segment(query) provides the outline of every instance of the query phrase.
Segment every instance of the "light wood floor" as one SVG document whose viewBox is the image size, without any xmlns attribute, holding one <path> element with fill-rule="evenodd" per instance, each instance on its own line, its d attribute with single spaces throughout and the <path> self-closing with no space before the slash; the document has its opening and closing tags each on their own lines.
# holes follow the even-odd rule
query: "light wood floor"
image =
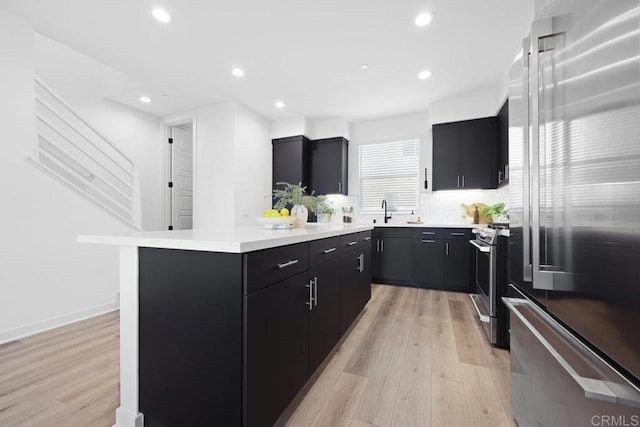
<svg viewBox="0 0 640 427">
<path fill-rule="evenodd" d="M 513 426 L 509 397 L 509 357 L 507 351 L 491 348 L 475 320 L 469 295 L 420 289 L 374 285 L 372 299 L 357 321 L 321 368 L 283 415 L 277 424 L 291 427 L 342 426 L 362 427 L 371 426 L 455 426 Z M 115 410 L 119 403 L 118 314 L 112 313 L 0 346 L 0 426 L 73 426 L 110 427 L 115 421 Z"/>
</svg>

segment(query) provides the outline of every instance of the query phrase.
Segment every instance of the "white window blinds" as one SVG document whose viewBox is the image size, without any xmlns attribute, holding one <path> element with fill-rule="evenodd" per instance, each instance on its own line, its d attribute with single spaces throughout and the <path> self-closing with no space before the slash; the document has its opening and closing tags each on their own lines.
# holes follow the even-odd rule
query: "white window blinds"
<svg viewBox="0 0 640 427">
<path fill-rule="evenodd" d="M 418 208 L 419 188 L 419 140 L 402 141 L 365 145 L 359 146 L 360 211 L 364 213 L 369 212 L 380 212 L 382 199 L 387 200 L 387 206 L 390 211 L 407 213 Z"/>
</svg>

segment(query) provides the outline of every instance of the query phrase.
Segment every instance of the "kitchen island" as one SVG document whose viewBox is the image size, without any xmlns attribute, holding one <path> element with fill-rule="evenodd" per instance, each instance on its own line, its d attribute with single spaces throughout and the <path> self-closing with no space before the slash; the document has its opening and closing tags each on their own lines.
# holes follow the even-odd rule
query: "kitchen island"
<svg viewBox="0 0 640 427">
<path fill-rule="evenodd" d="M 242 227 L 229 230 L 189 230 L 134 233 L 126 236 L 79 236 L 79 242 L 120 245 L 121 403 L 116 413 L 116 426 L 190 425 L 271 426 L 350 326 L 371 297 L 371 225 L 312 225 L 303 228 L 288 230 L 264 230 L 257 227 Z"/>
</svg>

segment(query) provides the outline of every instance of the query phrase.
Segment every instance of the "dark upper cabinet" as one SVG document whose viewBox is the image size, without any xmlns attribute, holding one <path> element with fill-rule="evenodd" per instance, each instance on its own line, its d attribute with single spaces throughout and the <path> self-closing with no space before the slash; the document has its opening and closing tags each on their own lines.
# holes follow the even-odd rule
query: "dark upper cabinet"
<svg viewBox="0 0 640 427">
<path fill-rule="evenodd" d="M 339 194 L 348 195 L 348 190 L 347 186 L 348 176 L 348 142 L 345 138 L 339 137 L 311 141 L 311 171 L 310 188 L 314 193 L 319 195 L 330 194 Z"/>
<path fill-rule="evenodd" d="M 311 143 L 309 139 L 302 135 L 284 138 L 272 139 L 272 146 L 273 150 L 272 163 L 273 168 L 272 175 L 272 188 L 276 188 L 276 183 L 281 182 L 287 182 L 293 184 L 302 183 L 303 186 L 307 186 L 309 193 L 310 175 Z"/>
<path fill-rule="evenodd" d="M 433 190 L 466 189 L 483 189 L 496 188 L 498 182 L 493 178 L 496 165 L 496 117 L 484 118 L 451 123 L 437 124 L 433 126 Z"/>
<path fill-rule="evenodd" d="M 501 185 L 508 182 L 509 176 L 509 101 L 506 100 L 498 113 L 496 126 L 497 140 L 497 170 L 495 178 L 498 185 Z"/>
<path fill-rule="evenodd" d="M 266 288 L 245 297 L 246 335 L 246 426 L 272 426 L 276 420 L 308 379 L 309 328 L 309 273 L 305 272 Z"/>
</svg>

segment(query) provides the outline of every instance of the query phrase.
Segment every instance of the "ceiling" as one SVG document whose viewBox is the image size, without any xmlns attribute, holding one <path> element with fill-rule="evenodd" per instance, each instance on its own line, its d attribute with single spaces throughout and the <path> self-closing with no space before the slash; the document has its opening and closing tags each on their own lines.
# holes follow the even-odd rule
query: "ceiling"
<svg viewBox="0 0 640 427">
<path fill-rule="evenodd" d="M 498 90 L 533 18 L 533 0 L 321 0 L 232 0 L 181 0 L 111 0 L 106 2 L 93 0 L 0 0 L 0 6 L 21 15 L 34 23 L 36 31 L 93 58 L 126 75 L 134 82 L 118 89 L 105 89 L 106 97 L 156 115 L 166 115 L 224 100 L 238 100 L 270 120 L 298 116 L 317 117 L 341 117 L 354 121 L 427 110 L 431 103 L 489 88 Z M 153 7 L 163 7 L 172 15 L 172 22 L 163 25 L 151 17 Z M 426 9 L 436 16 L 430 25 L 419 28 L 413 23 L 416 15 Z M 433 75 L 427 80 L 418 80 L 417 73 L 428 68 Z M 230 71 L 239 66 L 246 72 L 243 78 L 234 77 Z M 141 104 L 137 99 L 142 93 L 154 99 L 151 104 Z M 273 104 L 279 99 L 286 107 L 278 110 Z M 359 68 L 364 62 L 370 66 L 366 71 Z"/>
</svg>

